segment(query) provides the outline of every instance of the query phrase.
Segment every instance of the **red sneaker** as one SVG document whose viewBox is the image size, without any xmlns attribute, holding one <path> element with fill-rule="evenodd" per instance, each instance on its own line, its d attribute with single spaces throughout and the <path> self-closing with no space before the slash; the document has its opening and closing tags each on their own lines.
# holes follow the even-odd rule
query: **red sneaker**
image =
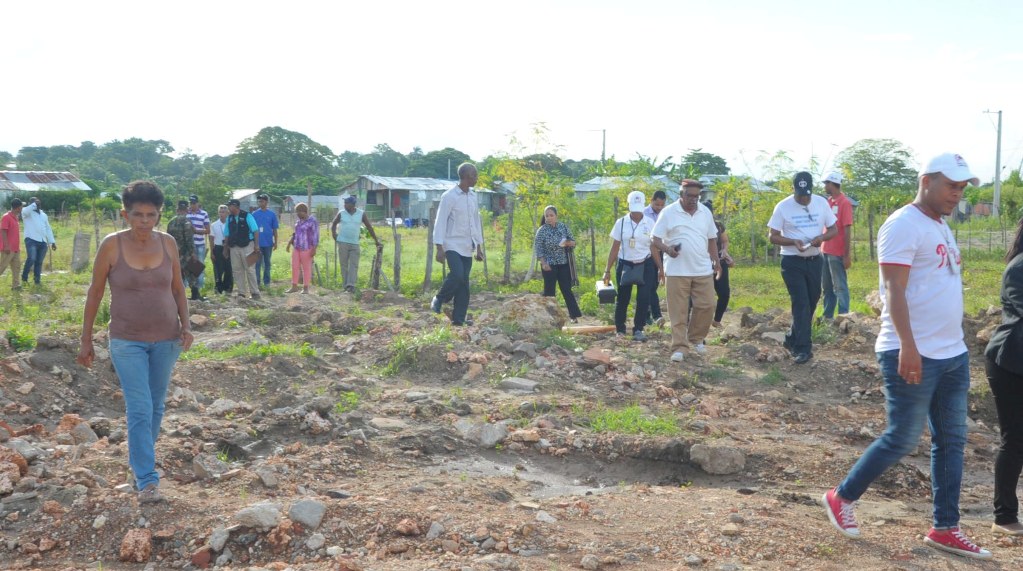
<svg viewBox="0 0 1023 571">
<path fill-rule="evenodd" d="M 956 528 L 938 530 L 932 528 L 927 535 L 924 540 L 926 544 L 934 548 L 962 556 L 979 559 L 988 559 L 992 558 L 992 553 L 979 547 L 970 541 L 957 526 Z"/>
<path fill-rule="evenodd" d="M 832 524 L 845 536 L 852 539 L 857 539 L 861 536 L 854 514 L 854 502 L 848 502 L 840 498 L 837 494 L 835 489 L 831 489 L 822 496 L 821 502 L 826 509 L 828 517 Z"/>
</svg>

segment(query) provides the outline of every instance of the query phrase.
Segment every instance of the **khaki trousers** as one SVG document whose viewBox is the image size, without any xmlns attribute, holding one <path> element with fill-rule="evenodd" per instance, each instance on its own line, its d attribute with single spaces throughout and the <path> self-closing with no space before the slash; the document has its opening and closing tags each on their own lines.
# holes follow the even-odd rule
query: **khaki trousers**
<svg viewBox="0 0 1023 571">
<path fill-rule="evenodd" d="M 693 277 L 666 276 L 665 281 L 665 291 L 672 335 L 671 352 L 684 352 L 692 345 L 703 343 L 710 329 L 716 302 L 713 275 Z M 691 320 L 689 315 L 690 299 L 692 303 Z"/>
<path fill-rule="evenodd" d="M 243 247 L 230 247 L 230 259 L 235 287 L 238 294 L 242 296 L 249 295 L 259 295 L 259 287 L 254 265 L 250 266 L 246 261 L 246 257 L 255 250 L 255 243 L 251 241 L 248 245 Z"/>
<path fill-rule="evenodd" d="M 19 288 L 21 284 L 21 263 L 20 252 L 2 252 L 0 255 L 0 275 L 2 275 L 7 268 L 10 267 L 12 274 L 12 278 L 13 282 L 12 287 L 15 289 Z"/>
</svg>

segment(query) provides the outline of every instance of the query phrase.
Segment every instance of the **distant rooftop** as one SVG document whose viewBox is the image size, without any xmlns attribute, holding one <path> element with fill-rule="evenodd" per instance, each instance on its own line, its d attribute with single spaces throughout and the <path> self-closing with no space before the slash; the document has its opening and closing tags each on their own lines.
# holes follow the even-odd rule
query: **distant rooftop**
<svg viewBox="0 0 1023 571">
<path fill-rule="evenodd" d="M 31 171 L 0 171 L 0 191 L 26 192 L 80 190 L 88 191 L 92 189 L 77 177 L 69 172 Z"/>
</svg>

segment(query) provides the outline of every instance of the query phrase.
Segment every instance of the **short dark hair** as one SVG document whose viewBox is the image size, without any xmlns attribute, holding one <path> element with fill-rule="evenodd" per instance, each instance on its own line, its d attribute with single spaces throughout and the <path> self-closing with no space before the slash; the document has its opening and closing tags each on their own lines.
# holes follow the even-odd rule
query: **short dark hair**
<svg viewBox="0 0 1023 571">
<path fill-rule="evenodd" d="M 261 194 L 257 196 L 257 200 L 265 200 L 269 201 L 269 196 L 266 194 Z"/>
<path fill-rule="evenodd" d="M 134 205 L 139 203 L 150 204 L 154 206 L 158 209 L 162 209 L 164 202 L 164 195 L 160 188 L 154 183 L 150 181 L 139 180 L 131 182 L 125 186 L 121 196 L 122 208 L 129 211 Z"/>
<path fill-rule="evenodd" d="M 21 200 L 17 198 L 13 198 L 11 202 L 11 208 L 17 208 L 23 206 L 23 204 Z"/>
<path fill-rule="evenodd" d="M 652 200 L 666 200 L 667 196 L 665 191 L 661 190 L 658 190 L 653 193 Z"/>
</svg>

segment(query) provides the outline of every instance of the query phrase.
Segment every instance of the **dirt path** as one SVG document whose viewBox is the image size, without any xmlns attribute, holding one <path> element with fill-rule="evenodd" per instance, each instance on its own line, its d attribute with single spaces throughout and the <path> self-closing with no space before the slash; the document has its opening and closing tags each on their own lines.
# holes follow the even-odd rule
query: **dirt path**
<svg viewBox="0 0 1023 571">
<path fill-rule="evenodd" d="M 991 562 L 974 562 L 936 552 L 921 543 L 931 516 L 926 435 L 917 451 L 875 483 L 858 507 L 864 539 L 850 542 L 834 532 L 816 501 L 837 482 L 884 425 L 883 395 L 871 348 L 877 322 L 861 315 L 823 334 L 812 363 L 794 366 L 771 336 L 787 327 L 786 314 L 729 313 L 704 357 L 672 365 L 666 358 L 668 332 L 652 329 L 647 344 L 609 336 L 570 338 L 557 334 L 557 311 L 543 330 L 529 329 L 509 317 L 519 309 L 542 313 L 543 299 L 482 294 L 474 302 L 476 325 L 451 331 L 421 302 L 369 291 L 360 301 L 341 294 L 269 297 L 257 302 L 216 300 L 192 307 L 198 337 L 209 349 L 205 357 L 180 362 L 176 370 L 157 454 L 169 503 L 140 508 L 129 485 L 123 413 L 117 382 L 104 355 L 90 372 L 75 365 L 73 339 L 45 338 L 33 353 L 7 353 L 0 365 L 2 417 L 15 431 L 41 423 L 41 430 L 15 437 L 0 428 L 3 446 L 23 452 L 28 469 L 3 488 L 4 460 L 0 455 L 0 567 L 9 569 L 165 569 L 210 566 L 244 569 L 438 570 L 697 569 L 1023 569 L 1021 542 L 991 535 L 992 460 L 997 441 L 989 392 L 976 359 L 962 503 L 963 526 L 978 543 L 996 553 Z M 633 405 L 649 415 L 674 415 L 682 429 L 678 435 L 651 436 L 593 432 L 590 427 L 597 412 Z M 711 460 L 694 460 L 696 445 L 710 447 Z M 253 343 L 274 351 L 224 352 Z M 124 538 L 135 532 L 145 540 L 122 549 Z"/>
</svg>

